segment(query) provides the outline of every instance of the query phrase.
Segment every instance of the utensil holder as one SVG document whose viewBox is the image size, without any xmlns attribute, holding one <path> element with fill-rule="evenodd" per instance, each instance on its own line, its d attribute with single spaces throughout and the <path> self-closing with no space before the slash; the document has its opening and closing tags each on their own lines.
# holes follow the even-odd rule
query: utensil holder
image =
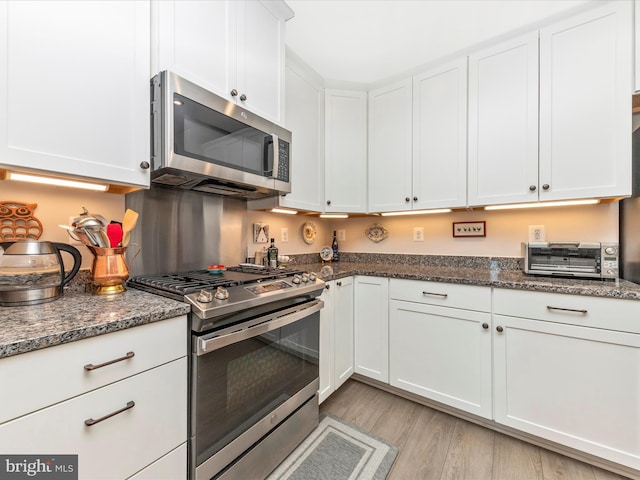
<svg viewBox="0 0 640 480">
<path fill-rule="evenodd" d="M 112 248 L 103 248 L 91 246 L 87 246 L 94 256 L 94 258 L 91 269 L 92 282 L 93 286 L 92 293 L 98 295 L 122 293 L 126 290 L 125 283 L 129 276 L 129 269 L 125 257 L 128 247 Z M 137 246 L 138 250 L 130 261 L 130 264 L 134 260 L 141 251 L 141 247 L 136 244 L 130 244 Z"/>
</svg>

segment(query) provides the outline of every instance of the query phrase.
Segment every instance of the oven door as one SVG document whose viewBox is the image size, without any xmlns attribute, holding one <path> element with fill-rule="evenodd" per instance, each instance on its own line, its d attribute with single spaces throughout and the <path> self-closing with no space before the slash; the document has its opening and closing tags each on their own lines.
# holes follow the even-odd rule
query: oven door
<svg viewBox="0 0 640 480">
<path fill-rule="evenodd" d="M 268 314 L 218 332 L 192 337 L 192 370 L 190 439 L 192 478 L 211 478 L 231 464 L 290 415 L 316 395 L 318 387 L 319 367 L 319 313 L 324 304 L 321 300 L 315 299 L 307 303 Z"/>
</svg>

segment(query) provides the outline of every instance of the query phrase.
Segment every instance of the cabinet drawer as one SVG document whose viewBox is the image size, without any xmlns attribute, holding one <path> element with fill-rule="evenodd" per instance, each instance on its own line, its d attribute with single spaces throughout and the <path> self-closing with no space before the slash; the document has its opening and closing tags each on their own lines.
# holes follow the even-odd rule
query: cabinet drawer
<svg viewBox="0 0 640 480">
<path fill-rule="evenodd" d="M 177 448 L 133 476 L 128 480 L 186 480 L 187 476 L 187 447 L 185 442 Z"/>
<path fill-rule="evenodd" d="M 498 315 L 526 318 L 604 329 L 636 333 L 640 333 L 640 302 L 631 300 L 536 292 L 532 292 L 503 289 L 494 289 L 493 298 L 494 313 Z"/>
<path fill-rule="evenodd" d="M 390 298 L 392 299 L 471 310 L 491 312 L 491 290 L 489 287 L 462 285 L 437 282 L 420 281 L 413 280 L 391 279 L 390 284 Z"/>
<path fill-rule="evenodd" d="M 57 346 L 10 357 L 0 360 L 0 385 L 12 385 L 5 391 L 0 412 L 0 423 L 114 382 L 184 356 L 187 352 L 186 316 L 167 320 Z M 122 360 L 99 367 L 101 365 L 118 359 Z M 87 369 L 88 364 L 99 368 Z"/>
<path fill-rule="evenodd" d="M 187 363 L 186 357 L 9 422 L 0 426 L 0 452 L 14 454 L 39 454 L 43 452 L 62 454 L 78 454 L 78 478 L 105 479 L 124 479 L 134 474 L 186 441 L 187 437 Z M 135 406 L 88 427 L 84 421 L 90 419 L 99 419 L 126 407 L 129 402 L 134 402 Z"/>
</svg>

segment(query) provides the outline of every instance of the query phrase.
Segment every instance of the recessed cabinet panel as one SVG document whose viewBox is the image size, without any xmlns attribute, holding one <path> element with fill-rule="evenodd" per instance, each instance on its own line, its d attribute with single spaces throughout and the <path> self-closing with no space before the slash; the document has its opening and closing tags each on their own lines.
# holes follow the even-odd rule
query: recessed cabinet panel
<svg viewBox="0 0 640 480">
<path fill-rule="evenodd" d="M 412 209 L 418 209 L 458 207 L 466 206 L 467 196 L 467 65 L 467 58 L 430 70 L 414 77 L 413 82 L 413 162 L 412 189 Z"/>
<path fill-rule="evenodd" d="M 614 2 L 540 30 L 540 185 L 540 200 L 552 200 L 568 198 L 605 197 L 631 194 L 631 95 L 633 91 L 632 78 L 632 2 Z"/>
<path fill-rule="evenodd" d="M 538 36 L 536 32 L 474 54 L 469 57 L 469 182 L 468 187 L 469 205 L 487 205 L 538 200 Z"/>
<path fill-rule="evenodd" d="M 389 280 L 384 278 L 359 276 L 355 278 L 354 297 L 354 320 L 355 328 L 354 355 L 355 362 L 354 367 L 355 373 L 361 374 L 385 383 L 389 383 L 389 359 L 388 355 L 389 343 L 389 292 Z"/>
<path fill-rule="evenodd" d="M 367 193 L 367 96 L 365 92 L 338 90 L 325 90 L 325 212 L 347 212 L 362 213 L 366 211 Z"/>
<path fill-rule="evenodd" d="M 374 212 L 408 210 L 412 208 L 412 144 L 412 83 L 410 78 L 389 86 L 369 92 L 369 137 L 368 168 L 369 186 L 368 191 L 369 203 L 369 211 Z"/>
<path fill-rule="evenodd" d="M 85 2 L 51 2 L 11 1 L 0 3 L 0 29 L 3 33 L 0 45 L 0 167 L 24 169 L 83 177 L 117 184 L 149 186 L 149 171 L 140 167 L 140 163 L 149 160 L 149 55 L 150 48 L 149 4 L 145 2 L 97 1 Z"/>
</svg>

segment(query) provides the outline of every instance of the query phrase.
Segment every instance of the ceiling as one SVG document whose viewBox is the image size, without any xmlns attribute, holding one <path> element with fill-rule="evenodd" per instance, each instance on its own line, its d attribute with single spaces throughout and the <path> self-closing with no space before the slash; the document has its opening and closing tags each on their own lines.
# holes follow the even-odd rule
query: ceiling
<svg viewBox="0 0 640 480">
<path fill-rule="evenodd" d="M 570 9 L 578 8 L 595 0 L 287 0 L 287 4 L 294 10 L 296 16 L 287 22 L 287 46 L 326 80 L 370 84 L 401 73 L 507 33 L 531 25 Z"/>
</svg>

